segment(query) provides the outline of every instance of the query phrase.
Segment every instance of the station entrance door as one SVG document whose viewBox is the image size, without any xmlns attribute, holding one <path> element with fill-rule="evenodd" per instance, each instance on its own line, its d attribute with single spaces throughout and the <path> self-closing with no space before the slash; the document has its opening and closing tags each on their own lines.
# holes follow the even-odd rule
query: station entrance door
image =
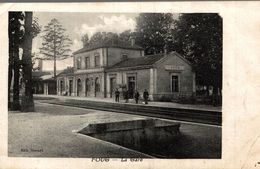
<svg viewBox="0 0 260 169">
<path fill-rule="evenodd" d="M 132 77 L 128 77 L 128 83 L 129 97 L 131 100 L 133 98 L 135 89 L 136 87 L 136 80 L 134 76 L 130 76 Z"/>
</svg>

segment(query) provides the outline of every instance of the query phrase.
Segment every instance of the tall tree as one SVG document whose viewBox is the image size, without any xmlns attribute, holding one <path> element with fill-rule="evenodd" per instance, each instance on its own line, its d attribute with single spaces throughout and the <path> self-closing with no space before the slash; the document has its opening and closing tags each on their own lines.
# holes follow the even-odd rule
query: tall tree
<svg viewBox="0 0 260 169">
<path fill-rule="evenodd" d="M 97 32 L 90 38 L 89 43 L 89 45 L 100 44 L 118 44 L 118 42 L 119 38 L 117 33 L 109 32 Z"/>
<path fill-rule="evenodd" d="M 87 33 L 81 38 L 82 44 L 83 42 L 83 47 L 90 45 L 89 44 L 89 37 Z"/>
<path fill-rule="evenodd" d="M 132 32 L 130 31 L 132 30 L 127 30 L 119 34 L 119 41 L 128 42 L 130 43 L 130 40 L 133 35 L 134 37 L 134 33 Z"/>
<path fill-rule="evenodd" d="M 97 32 L 93 35 L 92 35 L 89 41 L 90 46 L 91 45 L 99 43 L 101 43 L 103 39 L 103 36 L 101 32 Z"/>
<path fill-rule="evenodd" d="M 25 33 L 23 38 L 23 42 L 22 49 L 23 47 L 22 64 L 22 76 L 23 74 L 22 82 L 22 86 L 24 86 L 24 92 L 22 93 L 22 97 L 21 110 L 24 111 L 34 111 L 34 106 L 32 90 L 32 62 L 31 58 L 32 40 L 32 33 L 31 35 L 32 29 L 32 12 L 25 12 L 25 27 L 24 25 Z"/>
<path fill-rule="evenodd" d="M 21 43 L 24 32 L 23 32 L 21 20 L 22 21 L 24 20 L 24 16 L 22 12 L 9 12 L 9 28 L 8 32 L 9 36 L 9 61 L 8 88 L 8 95 L 9 107 L 11 107 L 10 103 L 11 101 L 10 92 L 12 79 L 12 75 L 14 75 L 13 82 L 13 98 L 12 109 L 15 110 L 19 110 L 20 108 L 19 94 L 20 94 L 19 90 L 20 84 L 19 86 L 20 74 L 20 68 L 19 51 L 19 47 Z"/>
<path fill-rule="evenodd" d="M 108 44 L 112 43 L 110 44 L 118 44 L 119 43 L 118 39 L 119 40 L 118 34 L 117 33 L 109 32 L 102 32 L 103 38 L 104 43 Z"/>
<path fill-rule="evenodd" d="M 43 29 L 44 34 L 42 37 L 43 43 L 42 41 L 42 46 L 40 49 L 40 53 L 44 55 L 46 57 L 42 58 L 48 60 L 53 60 L 54 62 L 54 77 L 56 80 L 56 60 L 60 59 L 64 59 L 68 57 L 69 57 L 69 53 L 71 52 L 70 47 L 72 43 L 69 37 L 65 32 L 66 31 L 62 26 L 57 19 L 53 19 L 47 24 L 49 25 L 44 26 L 44 31 Z"/>
<path fill-rule="evenodd" d="M 22 86 L 24 86 L 24 91 L 22 94 L 21 111 L 25 112 L 34 111 L 33 91 L 32 90 L 32 43 L 32 39 L 40 32 L 40 28 L 38 24 L 38 22 L 34 21 L 33 23 L 33 16 L 32 12 L 25 12 L 25 26 L 24 24 L 25 33 L 23 38 L 22 49 L 23 47 L 22 64 Z"/>
<path fill-rule="evenodd" d="M 170 34 L 168 33 L 170 32 L 172 28 L 173 20 L 172 14 L 168 13 L 141 13 L 136 19 L 136 23 L 137 23 L 135 32 L 136 42 L 138 45 L 142 46 L 145 50 L 145 54 L 154 54 L 158 53 L 163 52 L 164 48 L 167 43 L 167 39 L 168 39 Z"/>
<path fill-rule="evenodd" d="M 175 44 L 175 49 L 180 53 L 184 55 L 194 66 L 196 73 L 196 78 L 197 84 L 209 86 L 209 85 L 213 86 L 213 91 L 215 95 L 218 89 L 222 89 L 222 18 L 217 14 L 202 14 L 198 13 L 196 14 L 182 14 L 177 22 L 174 30 Z"/>
</svg>

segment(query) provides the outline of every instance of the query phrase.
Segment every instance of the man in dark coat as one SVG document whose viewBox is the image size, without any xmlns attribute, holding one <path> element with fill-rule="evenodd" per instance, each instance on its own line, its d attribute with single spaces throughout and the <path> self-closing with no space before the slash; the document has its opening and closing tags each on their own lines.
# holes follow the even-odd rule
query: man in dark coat
<svg viewBox="0 0 260 169">
<path fill-rule="evenodd" d="M 143 91 L 143 96 L 145 103 L 145 104 L 149 104 L 148 103 L 149 94 L 147 90 L 145 89 L 144 93 Z"/>
<path fill-rule="evenodd" d="M 136 104 L 138 104 L 139 97 L 140 95 L 138 91 L 136 89 L 134 96 Z"/>
<path fill-rule="evenodd" d="M 120 93 L 118 89 L 116 89 L 115 92 L 115 101 L 118 102 L 119 102 L 119 97 Z"/>
<path fill-rule="evenodd" d="M 125 103 L 128 103 L 129 99 L 129 90 L 126 90 L 125 93 Z"/>
</svg>

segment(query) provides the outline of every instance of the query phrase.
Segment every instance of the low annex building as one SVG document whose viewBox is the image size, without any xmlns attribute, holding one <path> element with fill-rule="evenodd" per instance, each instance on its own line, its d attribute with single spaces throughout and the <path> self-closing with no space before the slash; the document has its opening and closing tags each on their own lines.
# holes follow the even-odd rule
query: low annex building
<svg viewBox="0 0 260 169">
<path fill-rule="evenodd" d="M 42 94 L 49 95 L 56 94 L 56 82 L 53 75 L 53 72 L 49 71 L 45 71 L 39 70 L 41 71 L 33 71 L 32 73 L 33 91 L 34 94 Z"/>
<path fill-rule="evenodd" d="M 152 55 L 144 55 L 144 50 L 133 42 L 130 44 L 122 44 L 118 45 L 112 44 L 102 44 L 85 47 L 73 53 L 74 63 L 74 67 L 66 69 L 57 76 L 57 91 L 58 95 L 93 97 L 98 97 L 109 98 L 114 97 L 114 92 L 116 88 L 120 90 L 120 95 L 122 95 L 122 91 L 128 89 L 129 91 L 130 98 L 133 97 L 134 91 L 137 90 L 142 97 L 143 90 L 147 89 L 151 100 L 159 100 L 162 98 L 175 98 L 180 95 L 191 96 L 195 91 L 195 74 L 192 70 L 191 64 L 179 54 L 175 52 Z"/>
</svg>

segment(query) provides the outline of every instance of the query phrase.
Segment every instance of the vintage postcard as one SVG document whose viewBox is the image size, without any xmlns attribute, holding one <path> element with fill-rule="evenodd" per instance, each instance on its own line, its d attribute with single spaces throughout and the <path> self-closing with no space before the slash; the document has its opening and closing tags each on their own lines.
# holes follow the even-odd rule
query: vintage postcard
<svg viewBox="0 0 260 169">
<path fill-rule="evenodd" d="M 255 2 L 133 2 L 102 3 L 18 4 L 1 3 L 1 60 L 2 72 L 1 95 L 2 99 L 1 136 L 0 168 L 129 168 L 260 168 L 258 97 L 259 79 L 259 34 L 260 16 L 259 12 L 260 3 Z"/>
</svg>

